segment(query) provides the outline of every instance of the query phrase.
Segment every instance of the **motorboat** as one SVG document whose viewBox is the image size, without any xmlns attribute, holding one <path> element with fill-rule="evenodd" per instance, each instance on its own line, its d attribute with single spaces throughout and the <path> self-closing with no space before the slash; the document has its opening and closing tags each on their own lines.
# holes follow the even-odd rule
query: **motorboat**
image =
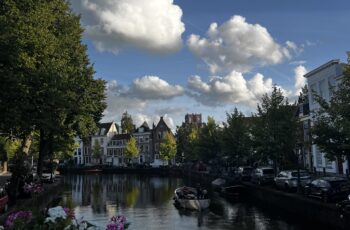
<svg viewBox="0 0 350 230">
<path fill-rule="evenodd" d="M 197 193 L 197 189 L 192 187 L 183 186 L 176 189 L 175 188 L 174 197 L 174 204 L 179 207 L 192 210 L 201 210 L 209 208 L 210 202 L 210 200 L 207 195 L 207 191 L 202 189 L 200 194 Z"/>
<path fill-rule="evenodd" d="M 243 192 L 245 188 L 243 185 L 234 185 L 232 186 L 222 187 L 220 194 L 222 196 L 228 199 L 238 199 L 241 195 L 242 197 Z"/>
</svg>

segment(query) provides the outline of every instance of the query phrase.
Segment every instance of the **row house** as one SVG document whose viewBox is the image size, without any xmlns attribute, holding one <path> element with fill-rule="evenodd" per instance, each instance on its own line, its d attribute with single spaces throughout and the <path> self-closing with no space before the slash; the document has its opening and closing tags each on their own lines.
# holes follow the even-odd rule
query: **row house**
<svg viewBox="0 0 350 230">
<path fill-rule="evenodd" d="M 117 125 L 113 122 L 99 124 L 98 130 L 95 134 L 91 136 L 89 142 L 85 143 L 81 147 L 83 154 L 80 161 L 76 160 L 76 164 L 94 165 L 99 164 L 103 164 L 117 166 L 125 166 L 129 161 L 125 156 L 125 150 L 127 142 L 129 141 L 131 137 L 135 138 L 139 152 L 139 156 L 133 159 L 132 158 L 133 163 L 151 163 L 154 165 L 164 165 L 167 163 L 159 159 L 159 147 L 166 132 L 170 132 L 173 135 L 170 129 L 167 125 L 162 116 L 156 127 L 153 123 L 153 128 L 152 130 L 145 121 L 141 126 L 134 130 L 132 134 L 120 132 Z M 99 157 L 94 156 L 96 149 L 100 148 Z"/>
<path fill-rule="evenodd" d="M 330 100 L 332 96 L 332 92 L 331 88 L 338 85 L 340 83 L 343 76 L 343 71 L 346 64 L 342 63 L 338 60 L 332 60 L 328 62 L 311 71 L 303 76 L 307 79 L 308 91 L 308 101 L 310 113 L 311 115 L 302 119 L 304 123 L 308 129 L 313 125 L 314 116 L 316 111 L 321 107 L 317 102 L 314 97 L 313 92 L 325 99 L 326 101 Z M 312 165 L 313 169 L 320 172 L 324 171 L 330 173 L 334 173 L 343 174 L 347 172 L 347 162 L 337 161 L 331 161 L 326 158 L 325 157 L 323 152 L 321 152 L 317 145 L 311 144 L 309 151 L 311 152 L 309 161 Z"/>
</svg>

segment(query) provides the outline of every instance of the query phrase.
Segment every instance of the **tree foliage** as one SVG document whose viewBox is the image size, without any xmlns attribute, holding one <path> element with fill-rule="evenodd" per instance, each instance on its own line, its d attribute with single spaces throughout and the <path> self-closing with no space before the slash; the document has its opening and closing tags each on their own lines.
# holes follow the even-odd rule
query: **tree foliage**
<svg viewBox="0 0 350 230">
<path fill-rule="evenodd" d="M 244 161 L 248 160 L 250 157 L 252 149 L 251 148 L 250 134 L 249 125 L 250 120 L 243 115 L 243 113 L 239 112 L 237 108 L 235 108 L 232 114 L 227 113 L 227 120 L 224 124 L 221 141 L 222 147 L 222 154 L 228 157 L 230 161 L 238 165 L 244 164 Z"/>
<path fill-rule="evenodd" d="M 330 90 L 332 91 L 332 96 L 329 101 L 328 101 L 314 93 L 316 100 L 319 103 L 320 109 L 314 113 L 314 123 L 312 130 L 313 143 L 317 145 L 321 151 L 325 153 L 325 157 L 332 161 L 337 159 L 341 161 L 346 157 L 349 161 L 350 151 L 350 68 L 348 64 L 344 70 L 342 78 L 337 86 Z"/>
<path fill-rule="evenodd" d="M 262 163 L 266 163 L 270 160 L 273 161 L 275 168 L 278 166 L 289 167 L 296 163 L 296 157 L 294 152 L 296 141 L 296 131 L 298 126 L 296 114 L 296 106 L 290 104 L 283 94 L 281 90 L 274 85 L 271 95 L 266 94 L 262 97 L 262 101 L 261 105 L 258 105 L 256 117 L 252 129 L 254 149 L 255 151 L 255 157 Z"/>
<path fill-rule="evenodd" d="M 134 127 L 133 121 L 131 115 L 129 115 L 126 111 L 125 114 L 124 112 L 122 116 L 121 123 L 122 133 L 129 133 L 129 134 L 133 133 L 134 129 L 135 125 Z"/>
<path fill-rule="evenodd" d="M 170 132 L 166 132 L 164 137 L 160 145 L 159 153 L 160 155 L 160 159 L 166 161 L 170 160 L 176 156 L 176 149 L 177 149 L 176 145 L 176 141 L 172 134 Z"/>
<path fill-rule="evenodd" d="M 131 137 L 127 142 L 125 149 L 125 152 L 124 153 L 126 158 L 131 159 L 135 157 L 139 156 L 139 150 L 137 146 L 136 139 L 133 137 Z"/>
<path fill-rule="evenodd" d="M 199 136 L 197 144 L 197 149 L 199 158 L 205 162 L 209 162 L 208 161 L 218 157 L 220 153 L 221 149 L 220 142 L 220 132 L 219 128 L 214 119 L 214 118 L 209 116 L 208 119 L 207 123 L 203 125 L 204 126 L 200 129 Z"/>
<path fill-rule="evenodd" d="M 198 125 L 194 124 L 188 124 L 184 123 L 179 127 L 177 129 L 177 153 L 178 159 L 182 159 L 182 154 L 184 154 L 184 157 L 186 161 L 197 160 L 198 158 L 197 144 L 199 136 L 199 132 L 200 128 Z"/>
<path fill-rule="evenodd" d="M 96 129 L 96 123 L 101 119 L 103 111 L 106 107 L 104 90 L 105 81 L 93 78 L 94 70 L 88 59 L 86 46 L 81 43 L 82 31 L 79 17 L 73 14 L 65 0 L 35 0 L 31 1 L 9 0 L 0 1 L 0 74 L 1 78 L 0 91 L 0 129 L 4 132 L 9 133 L 22 140 L 23 152 L 27 153 L 29 148 L 33 131 L 38 131 L 40 135 L 38 173 L 43 158 L 61 150 L 63 145 L 69 148 L 75 135 L 85 138 Z"/>
<path fill-rule="evenodd" d="M 95 139 L 94 144 L 92 148 L 92 157 L 96 159 L 100 159 L 102 155 L 102 151 L 101 151 L 102 149 L 100 148 L 102 148 L 100 143 L 98 139 Z"/>
</svg>

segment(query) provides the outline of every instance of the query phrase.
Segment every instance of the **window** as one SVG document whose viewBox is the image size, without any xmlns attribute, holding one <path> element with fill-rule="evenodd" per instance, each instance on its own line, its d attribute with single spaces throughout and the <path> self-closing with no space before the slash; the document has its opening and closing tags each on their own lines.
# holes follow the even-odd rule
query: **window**
<svg viewBox="0 0 350 230">
<path fill-rule="evenodd" d="M 332 79 L 330 76 L 328 79 L 329 96 L 329 99 L 331 99 L 333 95 L 333 89 L 334 85 L 332 83 Z"/>
<path fill-rule="evenodd" d="M 160 132 L 158 132 L 158 139 L 161 139 L 162 135 L 162 133 Z"/>
<path fill-rule="evenodd" d="M 104 141 L 104 139 L 102 137 L 100 140 L 101 145 L 103 145 Z"/>
<path fill-rule="evenodd" d="M 316 148 L 316 163 L 318 167 L 322 167 L 322 162 L 323 164 L 322 159 L 322 154 L 319 150 L 317 146 Z"/>
</svg>

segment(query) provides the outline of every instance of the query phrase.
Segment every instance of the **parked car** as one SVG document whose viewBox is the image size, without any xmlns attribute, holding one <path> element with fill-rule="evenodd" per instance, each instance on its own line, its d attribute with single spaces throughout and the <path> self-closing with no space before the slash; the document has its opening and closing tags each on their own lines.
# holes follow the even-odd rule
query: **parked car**
<svg viewBox="0 0 350 230">
<path fill-rule="evenodd" d="M 308 196 L 316 197 L 321 199 L 325 202 L 341 199 L 345 199 L 350 192 L 350 185 L 348 181 L 344 178 L 342 177 L 323 177 L 313 181 L 305 186 L 304 191 L 305 195 Z"/>
<path fill-rule="evenodd" d="M 298 171 L 296 170 L 287 170 L 285 171 L 281 171 L 274 180 L 277 187 L 277 188 L 284 189 L 287 191 L 296 190 L 298 186 Z M 311 178 L 308 172 L 304 170 L 300 170 L 299 172 L 300 178 L 300 183 L 301 187 L 303 187 L 307 184 L 311 182 Z"/>
<path fill-rule="evenodd" d="M 249 166 L 241 166 L 237 168 L 237 172 L 238 176 L 240 179 L 240 180 L 245 181 L 249 181 L 251 178 L 251 174 L 253 170 L 253 168 Z"/>
<path fill-rule="evenodd" d="M 41 181 L 44 182 L 49 183 L 53 183 L 55 181 L 56 175 L 55 171 L 50 170 L 48 169 L 44 169 L 42 172 Z"/>
<path fill-rule="evenodd" d="M 275 174 L 274 170 L 270 167 L 259 167 L 255 169 L 251 175 L 251 181 L 260 185 L 263 184 L 273 183 L 274 181 Z"/>
</svg>

